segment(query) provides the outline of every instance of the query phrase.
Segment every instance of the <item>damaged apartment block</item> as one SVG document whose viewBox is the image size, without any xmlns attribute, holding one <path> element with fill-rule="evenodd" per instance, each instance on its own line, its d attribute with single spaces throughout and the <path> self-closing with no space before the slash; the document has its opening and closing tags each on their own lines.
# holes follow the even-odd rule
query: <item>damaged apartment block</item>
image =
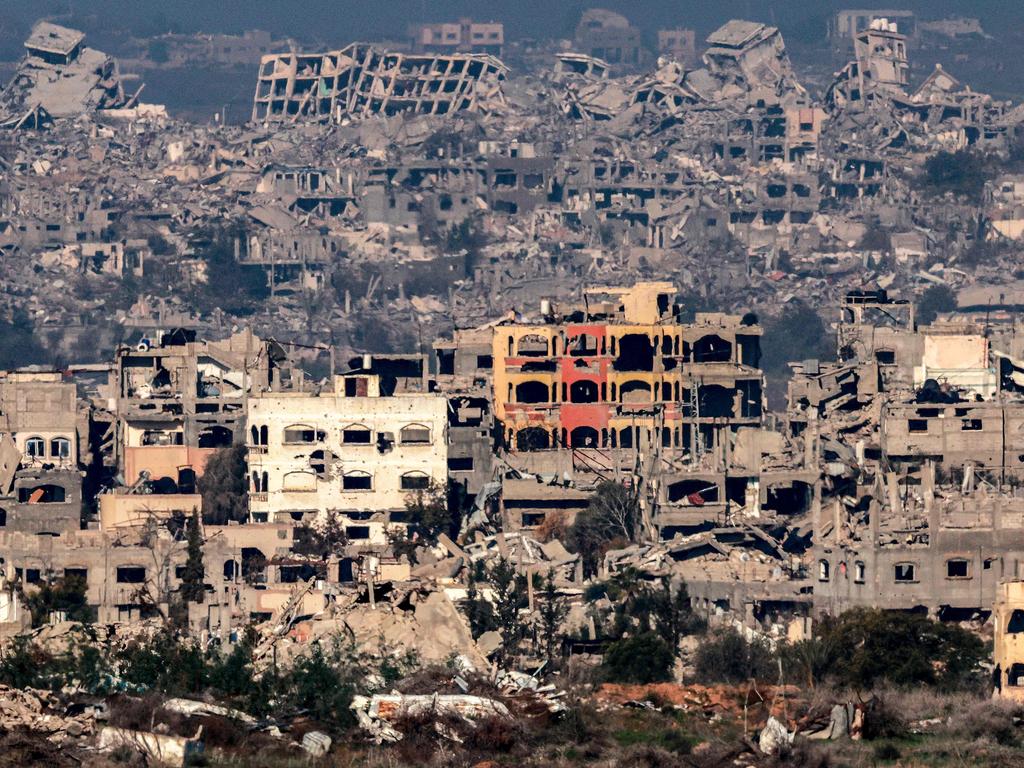
<svg viewBox="0 0 1024 768">
<path fill-rule="evenodd" d="M 285 53 L 264 56 L 261 62 L 252 118 L 253 122 L 294 121 L 301 118 L 336 122 L 346 118 L 373 115 L 419 114 L 442 115 L 464 110 L 487 112 L 505 103 L 500 85 L 508 70 L 500 60 L 488 54 L 407 54 L 385 51 L 369 45 L 355 43 L 341 50 L 320 54 Z"/>
<path fill-rule="evenodd" d="M 141 89 L 131 96 L 125 96 L 116 61 L 102 52 L 85 46 L 83 32 L 40 21 L 25 42 L 26 54 L 12 80 L 0 94 L 0 128 L 40 128 L 58 118 L 70 117 L 93 110 L 118 109 L 133 106 Z"/>
</svg>

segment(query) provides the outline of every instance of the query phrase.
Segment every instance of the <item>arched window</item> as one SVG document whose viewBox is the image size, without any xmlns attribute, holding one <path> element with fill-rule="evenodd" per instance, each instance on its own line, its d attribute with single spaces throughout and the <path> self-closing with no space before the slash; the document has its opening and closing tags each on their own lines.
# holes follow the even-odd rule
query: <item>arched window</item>
<svg viewBox="0 0 1024 768">
<path fill-rule="evenodd" d="M 367 445 L 371 443 L 372 439 L 372 434 L 369 428 L 361 424 L 352 424 L 342 428 L 342 443 L 346 445 Z"/>
<path fill-rule="evenodd" d="M 548 386 L 542 382 L 533 380 L 528 380 L 518 383 L 515 387 L 515 402 L 520 403 L 547 403 L 549 393 Z"/>
<path fill-rule="evenodd" d="M 401 445 L 423 445 L 431 443 L 431 435 L 429 426 L 419 424 L 411 424 L 401 429 L 400 434 Z"/>
<path fill-rule="evenodd" d="M 422 472 L 414 471 L 403 474 L 400 479 L 400 488 L 404 491 L 426 490 L 430 485 L 430 477 Z"/>
<path fill-rule="evenodd" d="M 71 441 L 65 437 L 51 438 L 50 445 L 50 454 L 52 458 L 63 459 L 69 459 L 71 456 Z"/>
<path fill-rule="evenodd" d="M 313 472 L 299 471 L 293 471 L 285 474 L 283 478 L 282 490 L 286 492 L 312 492 L 316 490 L 316 476 Z"/>
<path fill-rule="evenodd" d="M 693 346 L 693 361 L 697 363 L 728 362 L 732 359 L 732 343 L 714 334 L 710 334 L 697 340 Z"/>
<path fill-rule="evenodd" d="M 317 432 L 315 428 L 308 425 L 297 424 L 286 427 L 283 432 L 283 441 L 285 445 L 304 444 L 311 444 L 317 442 Z"/>
<path fill-rule="evenodd" d="M 544 357 L 548 355 L 549 347 L 547 338 L 539 334 L 530 334 L 522 337 L 518 340 L 517 347 L 518 356 L 523 357 Z"/>
<path fill-rule="evenodd" d="M 827 582 L 830 578 L 830 564 L 828 560 L 820 559 L 818 565 L 818 577 L 819 581 Z"/>
<path fill-rule="evenodd" d="M 343 490 L 348 491 L 368 491 L 372 490 L 372 477 L 369 473 L 360 471 L 352 471 L 344 475 L 342 479 Z"/>
<path fill-rule="evenodd" d="M 35 458 L 41 458 L 45 456 L 45 441 L 40 437 L 35 436 L 27 439 L 25 443 L 25 454 L 30 457 Z"/>
<path fill-rule="evenodd" d="M 593 403 L 598 402 L 599 396 L 598 384 L 590 380 L 582 379 L 572 383 L 569 389 L 570 399 L 571 403 Z"/>
<path fill-rule="evenodd" d="M 233 441 L 233 435 L 232 430 L 220 425 L 211 425 L 199 431 L 198 440 L 198 444 L 200 448 L 216 448 L 230 446 Z"/>
<path fill-rule="evenodd" d="M 548 431 L 540 427 L 528 427 L 519 431 L 516 435 L 515 439 L 516 449 L 521 451 L 542 450 L 547 449 L 551 447 L 551 439 Z"/>
<path fill-rule="evenodd" d="M 620 401 L 623 403 L 649 403 L 652 399 L 652 390 L 651 386 L 648 382 L 641 380 L 630 380 L 622 384 L 620 388 Z"/>
<path fill-rule="evenodd" d="M 591 427 L 585 426 L 581 426 L 573 429 L 570 434 L 571 447 L 575 448 L 590 447 L 599 447 L 599 434 L 597 430 Z"/>
</svg>

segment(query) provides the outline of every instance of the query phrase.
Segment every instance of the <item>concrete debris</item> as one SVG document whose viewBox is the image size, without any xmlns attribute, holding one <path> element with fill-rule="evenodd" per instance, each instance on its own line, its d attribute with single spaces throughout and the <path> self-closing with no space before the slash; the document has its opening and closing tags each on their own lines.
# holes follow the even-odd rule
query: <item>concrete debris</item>
<svg viewBox="0 0 1024 768">
<path fill-rule="evenodd" d="M 321 731 L 309 731 L 303 735 L 301 742 L 302 748 L 313 758 L 319 758 L 325 756 L 330 750 L 332 743 L 331 737 Z"/>
<path fill-rule="evenodd" d="M 111 751 L 122 748 L 128 748 L 159 765 L 176 766 L 183 768 L 202 755 L 204 751 L 204 744 L 201 739 L 202 728 L 191 738 L 112 727 L 104 727 L 99 734 L 96 747 L 101 751 Z"/>
<path fill-rule="evenodd" d="M 351 706 L 361 727 L 378 743 L 400 741 L 404 736 L 399 729 L 403 718 L 430 716 L 441 718 L 455 718 L 460 722 L 471 725 L 476 720 L 491 717 L 511 719 L 512 715 L 506 706 L 499 701 L 471 695 L 427 695 L 376 694 L 370 697 L 356 695 Z"/>
<path fill-rule="evenodd" d="M 772 716 L 768 720 L 765 726 L 759 734 L 758 745 L 761 752 L 770 755 L 784 755 L 788 753 L 793 742 L 794 734 L 789 732 L 784 724 Z"/>
</svg>

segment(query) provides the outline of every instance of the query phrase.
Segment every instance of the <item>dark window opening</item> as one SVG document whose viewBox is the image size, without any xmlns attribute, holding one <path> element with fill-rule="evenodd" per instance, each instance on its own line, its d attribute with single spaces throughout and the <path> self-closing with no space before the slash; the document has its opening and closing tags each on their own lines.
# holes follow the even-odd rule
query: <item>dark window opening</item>
<svg viewBox="0 0 1024 768">
<path fill-rule="evenodd" d="M 66 501 L 66 490 L 61 486 L 47 484 L 34 487 L 24 488 L 20 488 L 18 492 L 18 497 L 19 503 L 35 504 L 38 503 L 62 503 Z"/>
<path fill-rule="evenodd" d="M 573 429 L 570 435 L 570 444 L 572 448 L 591 447 L 599 447 L 599 434 L 597 430 L 591 427 L 582 426 Z"/>
<path fill-rule="evenodd" d="M 343 489 L 348 491 L 365 490 L 371 490 L 372 484 L 372 479 L 371 475 L 363 473 L 353 473 L 343 476 Z"/>
<path fill-rule="evenodd" d="M 693 360 L 697 363 L 730 362 L 732 356 L 732 344 L 719 336 L 712 334 L 698 339 L 693 345 Z"/>
<path fill-rule="evenodd" d="M 430 485 L 430 476 L 420 473 L 409 473 L 401 476 L 400 481 L 400 488 L 405 491 L 420 490 L 426 490 Z"/>
<path fill-rule="evenodd" d="M 551 447 L 551 442 L 550 435 L 547 430 L 539 427 L 529 427 L 519 431 L 516 435 L 516 448 L 521 451 L 544 450 Z"/>
<path fill-rule="evenodd" d="M 116 569 L 116 581 L 119 583 L 125 583 L 140 584 L 145 582 L 146 570 L 144 567 L 130 566 L 121 566 Z"/>
<path fill-rule="evenodd" d="M 897 582 L 917 582 L 916 571 L 916 565 L 913 563 L 900 563 L 895 565 L 894 570 L 894 580 Z"/>
<path fill-rule="evenodd" d="M 597 383 L 589 380 L 579 380 L 571 384 L 569 389 L 570 399 L 571 403 L 595 403 L 599 401 L 599 392 Z"/>
<path fill-rule="evenodd" d="M 529 404 L 549 402 L 549 390 L 547 385 L 542 382 L 532 380 L 521 382 L 515 386 L 515 394 L 516 402 Z"/>
<path fill-rule="evenodd" d="M 363 445 L 369 445 L 371 442 L 371 430 L 361 427 L 348 427 L 342 431 L 342 440 L 343 444 L 350 445 L 354 444 Z"/>
<path fill-rule="evenodd" d="M 615 370 L 622 371 L 652 371 L 654 359 L 654 346 L 646 335 L 640 334 L 624 334 L 619 341 L 619 354 L 614 363 Z"/>
<path fill-rule="evenodd" d="M 951 559 L 946 562 L 947 578 L 954 579 L 964 579 L 969 578 L 969 561 L 964 559 Z"/>
<path fill-rule="evenodd" d="M 448 470 L 453 472 L 462 471 L 472 471 L 474 468 L 474 461 L 473 457 L 452 457 L 447 460 Z"/>
</svg>

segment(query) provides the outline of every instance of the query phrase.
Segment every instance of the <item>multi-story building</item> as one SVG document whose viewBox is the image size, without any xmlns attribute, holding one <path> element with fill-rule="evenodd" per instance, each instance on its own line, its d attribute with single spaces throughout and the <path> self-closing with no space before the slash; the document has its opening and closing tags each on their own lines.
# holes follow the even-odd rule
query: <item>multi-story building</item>
<svg viewBox="0 0 1024 768">
<path fill-rule="evenodd" d="M 586 54 L 603 60 L 610 64 L 621 64 L 634 65 L 640 63 L 642 56 L 642 47 L 640 30 L 632 26 L 626 17 L 608 10 L 596 8 L 584 11 L 575 31 L 574 42 L 577 49 Z"/>
<path fill-rule="evenodd" d="M 761 329 L 753 318 L 699 312 L 693 323 L 682 323 L 673 285 L 666 283 L 640 283 L 633 287 L 585 290 L 583 303 L 556 312 L 548 302 L 542 309 L 543 319 L 540 323 L 504 322 L 494 327 L 494 409 L 500 438 L 512 462 L 531 471 L 575 474 L 576 478 L 630 478 L 646 483 L 657 518 L 654 522 L 664 537 L 686 525 L 703 523 L 688 512 L 716 517 L 744 508 L 759 512 L 759 503 L 766 503 L 769 484 L 759 485 L 762 467 L 755 438 L 747 437 L 751 454 L 758 453 L 741 472 L 730 474 L 733 453 L 743 429 L 759 431 L 763 412 L 763 376 L 759 367 Z M 781 486 L 805 479 L 805 474 L 775 478 Z M 670 470 L 658 456 L 672 457 Z"/>
<path fill-rule="evenodd" d="M 317 393 L 281 392 L 256 392 L 248 399 L 250 516 L 254 522 L 324 519 L 328 513 L 339 513 L 349 538 L 376 544 L 386 543 L 386 530 L 405 521 L 407 499 L 412 492 L 445 488 L 448 470 L 446 441 L 448 398 L 429 392 L 423 357 L 377 359 L 367 355 L 348 373 L 335 376 L 332 390 Z"/>
<path fill-rule="evenodd" d="M 476 22 L 466 17 L 454 23 L 427 23 L 410 26 L 410 42 L 414 52 L 452 53 L 457 52 L 484 53 L 501 56 L 504 43 L 504 25 L 499 22 Z"/>
<path fill-rule="evenodd" d="M 247 330 L 219 342 L 197 341 L 194 331 L 178 330 L 140 341 L 135 347 L 125 346 L 118 349 L 109 384 L 112 410 L 115 414 L 114 461 L 126 484 L 134 484 L 145 471 L 151 479 L 170 478 L 184 493 L 190 493 L 209 456 L 218 449 L 242 441 L 245 412 L 245 394 L 252 389 L 278 389 L 289 381 L 290 369 L 279 366 L 286 356 L 278 344 L 263 342 Z"/>
<path fill-rule="evenodd" d="M 79 468 L 80 455 L 87 453 L 88 428 L 86 419 L 79 416 L 75 384 L 63 381 L 60 372 L 12 372 L 0 375 L 0 527 L 35 534 L 59 536 L 76 531 L 81 527 L 83 474 Z"/>
<path fill-rule="evenodd" d="M 658 54 L 670 56 L 685 65 L 694 65 L 697 61 L 695 30 L 687 28 L 675 28 L 671 29 L 660 29 L 657 33 Z"/>
</svg>

